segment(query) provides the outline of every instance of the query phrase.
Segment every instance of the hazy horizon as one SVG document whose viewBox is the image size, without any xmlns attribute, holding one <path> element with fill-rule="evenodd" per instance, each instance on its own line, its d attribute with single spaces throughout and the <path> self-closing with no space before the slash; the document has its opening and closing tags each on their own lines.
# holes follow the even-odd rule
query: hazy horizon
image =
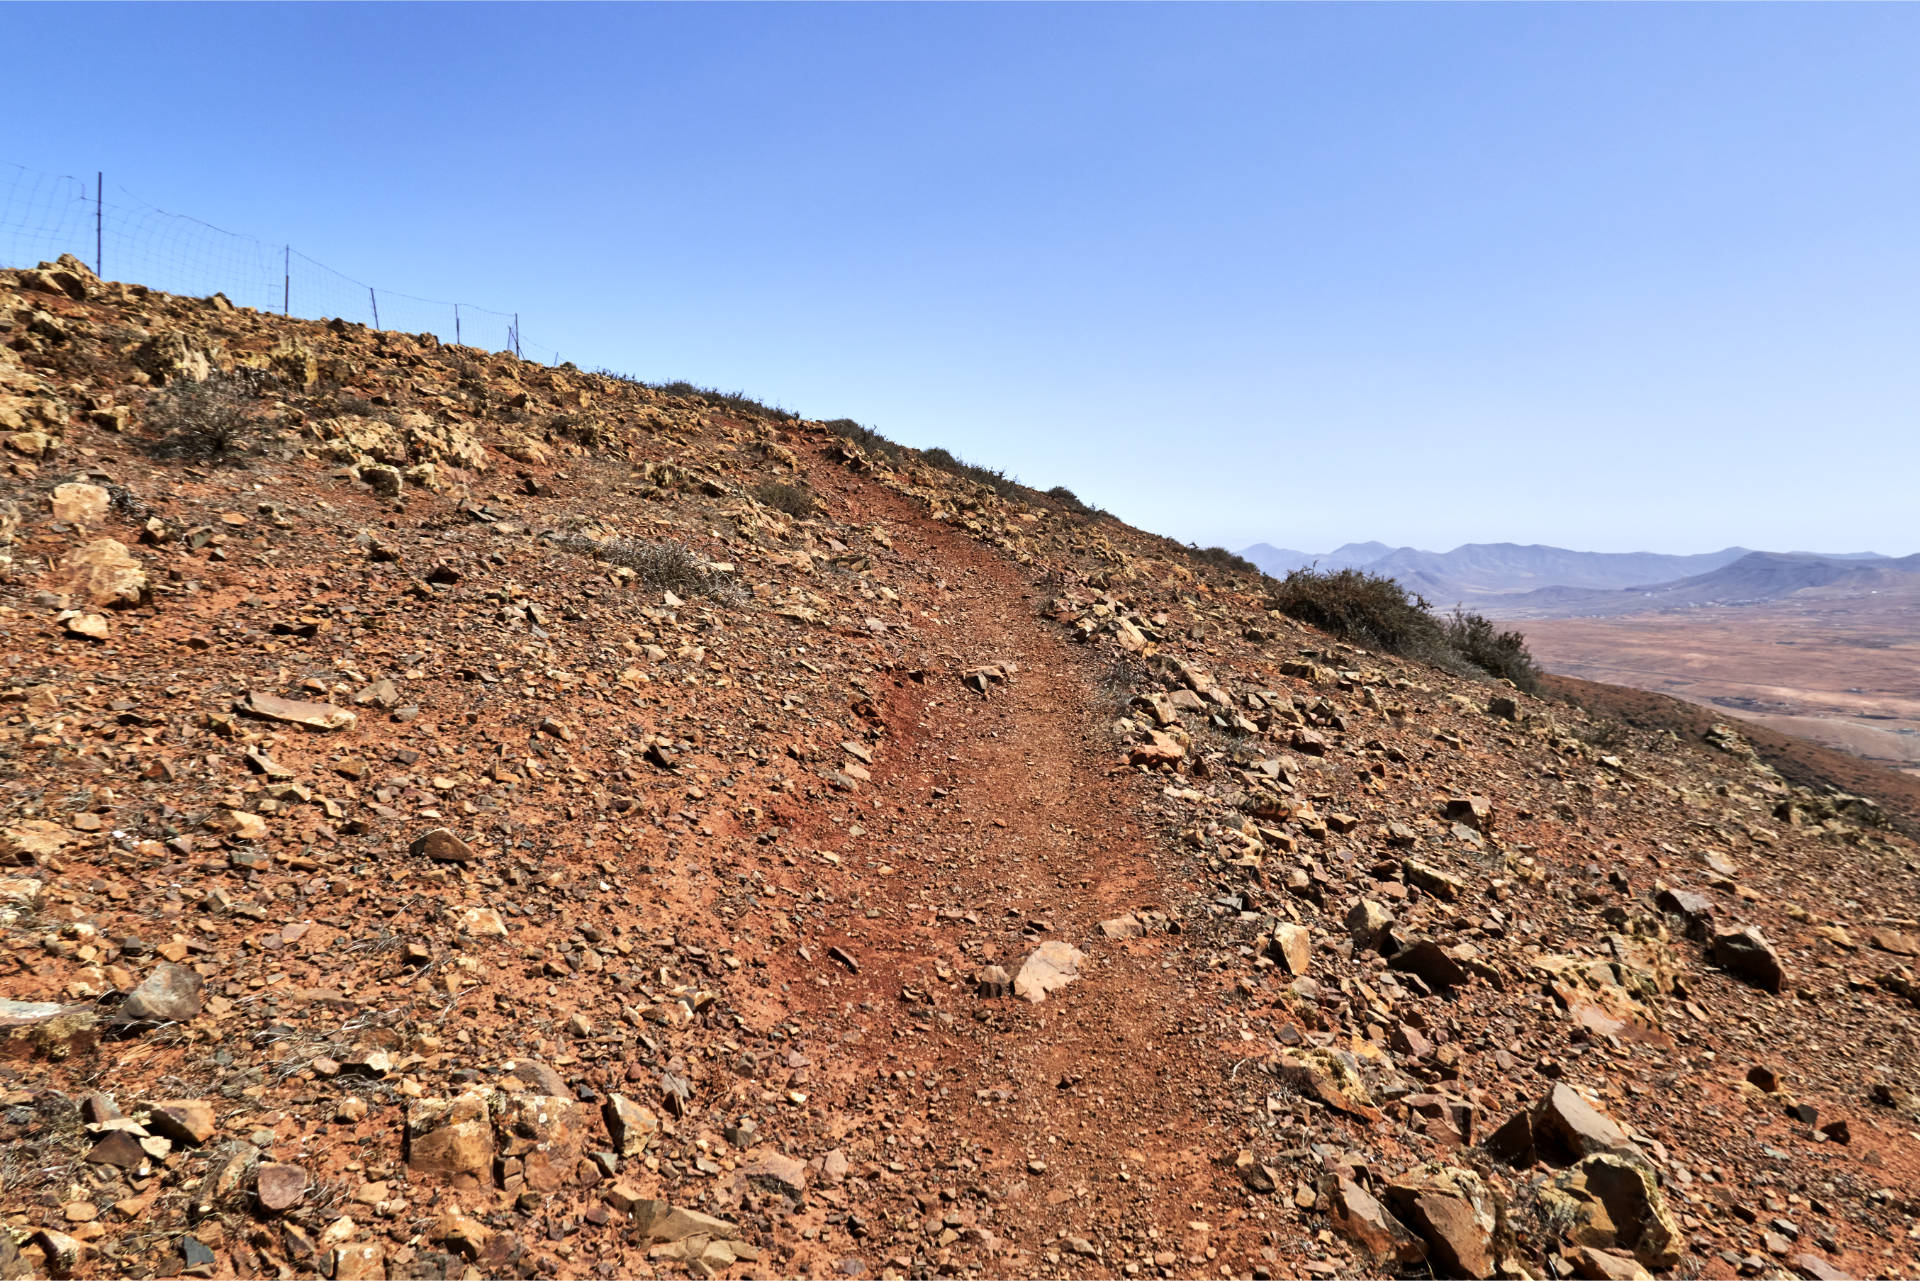
<svg viewBox="0 0 1920 1281">
<path fill-rule="evenodd" d="M 1471 546 L 1509 545 L 1525 547 L 1537 546 L 1572 552 L 1617 555 L 1697 556 L 1738 548 L 1751 552 L 1767 552 L 1779 554 L 1809 554 L 1831 556 L 1852 556 L 1875 554 L 1894 559 L 1920 553 L 1920 549 L 1890 552 L 1875 547 L 1839 548 L 1764 547 L 1734 541 L 1711 547 L 1701 547 L 1678 550 L 1655 547 L 1607 548 L 1570 547 L 1558 544 L 1503 538 L 1459 543 L 1449 546 L 1422 546 L 1418 544 L 1385 544 L 1391 552 L 1411 548 L 1417 551 L 1446 554 Z M 1272 538 L 1256 538 L 1249 542 L 1229 549 L 1238 553 L 1263 545 L 1274 549 L 1320 555 L 1331 554 L 1350 546 L 1363 546 L 1385 540 L 1366 538 L 1350 538 L 1327 547 L 1310 547 Z"/>
<path fill-rule="evenodd" d="M 1917 225 L 1920 11 L 1911 6 L 506 6 L 8 6 L 2 18 L 15 49 L 77 49 L 114 72 L 77 87 L 68 58 L 20 57 L 10 71 L 19 118 L 0 160 L 108 180 L 159 206 L 281 243 L 390 289 L 506 307 L 575 363 L 737 389 L 819 417 L 850 416 L 912 446 L 942 446 L 1042 487 L 1061 484 L 1137 525 L 1202 545 L 1337 546 L 1355 525 L 1394 547 L 1506 541 L 1595 550 L 1841 547 L 1913 552 L 1912 479 L 1920 473 L 1920 229 Z M 202 137 L 221 145 L 156 147 L 154 137 Z"/>
</svg>

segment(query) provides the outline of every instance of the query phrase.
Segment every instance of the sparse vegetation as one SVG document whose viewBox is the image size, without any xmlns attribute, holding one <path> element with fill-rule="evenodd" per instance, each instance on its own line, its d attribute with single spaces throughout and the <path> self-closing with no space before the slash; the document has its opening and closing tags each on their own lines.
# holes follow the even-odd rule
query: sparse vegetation
<svg viewBox="0 0 1920 1281">
<path fill-rule="evenodd" d="M 621 537 L 598 540 L 577 532 L 554 535 L 554 544 L 564 550 L 631 570 L 642 585 L 654 590 L 670 592 L 683 597 L 702 595 L 725 602 L 732 600 L 738 593 L 734 585 L 726 576 L 712 572 L 686 548 L 678 544 Z"/>
<path fill-rule="evenodd" d="M 1353 643 L 1411 657 L 1430 658 L 1445 649 L 1442 632 L 1425 599 L 1404 589 L 1396 580 L 1355 569 L 1323 571 L 1310 567 L 1290 572 L 1273 597 L 1272 608 Z"/>
<path fill-rule="evenodd" d="M 1073 491 L 1062 484 L 1046 491 L 1046 496 L 1070 512 L 1085 517 L 1093 517 L 1101 514 L 1101 510 L 1086 503 Z"/>
<path fill-rule="evenodd" d="M 256 432 L 254 413 L 260 392 L 260 380 L 254 371 L 237 371 L 231 374 L 215 373 L 203 381 L 176 380 L 152 398 L 147 407 L 146 423 L 158 435 L 151 446 L 157 456 L 217 461 L 242 451 L 252 442 Z"/>
<path fill-rule="evenodd" d="M 1325 572 L 1312 567 L 1291 571 L 1274 595 L 1271 607 L 1351 642 L 1456 670 L 1472 670 L 1507 679 L 1530 693 L 1538 690 L 1540 673 L 1519 631 L 1501 632 L 1486 618 L 1457 610 L 1445 620 L 1435 617 L 1427 600 L 1390 578 L 1352 569 Z"/>
<path fill-rule="evenodd" d="M 1216 568 L 1257 575 L 1261 572 L 1252 563 L 1222 547 L 1199 548 L 1189 544 L 1189 554 L 1206 565 Z"/>
<path fill-rule="evenodd" d="M 920 452 L 922 459 L 935 468 L 973 481 L 987 487 L 1003 498 L 1016 496 L 1023 488 L 1016 480 L 997 470 L 965 462 L 944 448 L 937 447 Z"/>
<path fill-rule="evenodd" d="M 849 418 L 826 421 L 823 425 L 828 431 L 860 447 L 864 452 L 884 459 L 897 467 L 905 458 L 907 451 L 891 440 Z"/>
<path fill-rule="evenodd" d="M 818 500 L 813 490 L 803 482 L 791 483 L 776 481 L 767 481 L 757 486 L 753 492 L 755 498 L 764 505 L 798 519 L 807 519 L 818 511 Z"/>
<path fill-rule="evenodd" d="M 1524 635 L 1517 631 L 1499 631 L 1491 621 L 1476 613 L 1467 613 L 1457 608 L 1442 622 L 1447 645 L 1472 665 L 1495 676 L 1511 680 L 1515 686 L 1529 693 L 1537 693 L 1540 686 L 1540 671 L 1527 648 Z"/>
<path fill-rule="evenodd" d="M 663 394 L 702 401 L 711 407 L 739 417 L 756 417 L 769 418 L 779 421 L 790 421 L 798 417 L 794 413 L 775 406 L 770 406 L 749 396 L 743 391 L 723 392 L 715 388 L 704 388 L 685 380 L 674 380 L 669 382 L 646 385 Z"/>
</svg>

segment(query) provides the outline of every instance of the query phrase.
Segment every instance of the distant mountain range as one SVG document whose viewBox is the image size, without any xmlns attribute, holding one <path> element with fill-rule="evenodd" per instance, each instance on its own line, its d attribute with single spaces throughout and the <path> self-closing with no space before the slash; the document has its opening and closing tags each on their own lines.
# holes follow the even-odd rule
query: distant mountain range
<svg viewBox="0 0 1920 1281">
<path fill-rule="evenodd" d="M 1241 555 L 1275 578 L 1311 564 L 1323 570 L 1358 569 L 1395 579 L 1442 609 L 1458 604 L 1505 618 L 1611 614 L 1707 604 L 1733 604 L 1775 599 L 1795 591 L 1850 583 L 1863 586 L 1887 574 L 1889 583 L 1920 572 L 1920 555 L 1894 560 L 1875 553 L 1767 553 L 1736 547 L 1695 555 L 1582 552 L 1540 545 L 1468 544 L 1443 553 L 1371 542 L 1351 543 L 1323 555 L 1260 544 L 1243 549 Z"/>
</svg>

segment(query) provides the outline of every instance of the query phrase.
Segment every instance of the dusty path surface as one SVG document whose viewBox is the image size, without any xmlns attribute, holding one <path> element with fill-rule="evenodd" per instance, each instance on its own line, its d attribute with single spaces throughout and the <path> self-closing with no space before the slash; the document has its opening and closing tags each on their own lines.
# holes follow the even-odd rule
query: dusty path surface
<svg viewBox="0 0 1920 1281">
<path fill-rule="evenodd" d="M 805 421 L 743 400 L 101 282 L 70 260 L 0 279 L 0 413 L 39 427 L 6 435 L 0 498 L 0 1276 L 608 1277 L 1918 1275 L 1920 865 L 1898 796 L 1788 767 L 1724 726 L 1575 706 L 1339 642 L 1276 611 L 1265 585 L 1232 562 L 843 421 Z M 253 435 L 218 467 L 178 460 L 211 404 Z M 1080 973 L 1037 1005 L 1003 991 L 1037 951 Z"/>
<path fill-rule="evenodd" d="M 1217 1036 L 1191 1020 L 1174 953 L 1183 940 L 1150 924 L 1172 895 L 1195 894 L 1197 885 L 1169 885 L 1151 858 L 1152 789 L 1098 741 L 1124 699 L 1101 686 L 1094 662 L 1040 614 L 1037 591 L 1008 560 L 957 533 L 913 519 L 898 496 L 849 482 L 850 519 L 897 519 L 905 551 L 950 588 L 940 620 L 962 665 L 1003 664 L 1016 670 L 982 694 L 946 679 L 901 680 L 884 713 L 889 732 L 866 790 L 812 835 L 866 888 L 830 911 L 822 934 L 859 967 L 816 953 L 788 978 L 803 1026 L 840 1028 L 839 1069 L 819 1083 L 854 1131 L 847 1150 L 869 1152 L 916 1198 L 890 1257 L 867 1262 L 904 1268 L 931 1228 L 942 1262 L 1018 1272 L 1112 1273 L 1129 1264 L 1213 1271 L 1221 1222 L 1212 1222 L 1224 1136 L 1209 1104 L 1231 1066 Z M 1045 940 L 1062 940 L 1085 953 L 1081 977 L 1042 1003 L 977 1000 L 973 988 L 982 969 L 999 965 L 1011 976 Z M 1100 922 L 1131 915 L 1150 921 L 1141 938 L 1108 939 Z M 824 1254 L 861 1252 L 828 1226 L 819 1238 Z M 909 1173 L 931 1166 L 945 1177 L 929 1186 Z"/>
</svg>

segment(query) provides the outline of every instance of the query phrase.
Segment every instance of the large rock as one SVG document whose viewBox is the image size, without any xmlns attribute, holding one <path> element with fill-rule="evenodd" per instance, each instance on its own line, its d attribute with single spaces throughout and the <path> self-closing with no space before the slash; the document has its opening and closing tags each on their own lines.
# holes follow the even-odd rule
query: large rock
<svg viewBox="0 0 1920 1281">
<path fill-rule="evenodd" d="M 772 1149 L 764 1149 L 756 1153 L 749 1154 L 749 1159 L 741 1171 L 749 1182 L 797 1201 L 804 1198 L 807 1179 L 807 1168 L 804 1162 Z"/>
<path fill-rule="evenodd" d="M 540 1193 L 556 1193 L 573 1182 L 585 1151 L 591 1120 L 590 1109 L 572 1099 L 545 1095 L 521 1095 L 508 1100 L 498 1119 L 501 1156 L 519 1159 L 527 1188 Z"/>
<path fill-rule="evenodd" d="M 1344 1175 L 1335 1175 L 1327 1191 L 1330 1220 L 1334 1228 L 1354 1243 L 1376 1268 L 1391 1264 L 1403 1267 L 1421 1263 L 1427 1258 L 1427 1243 L 1405 1226 L 1365 1189 Z"/>
<path fill-rule="evenodd" d="M 1294 924 L 1280 924 L 1274 929 L 1272 951 L 1290 976 L 1306 975 L 1310 966 L 1311 943 L 1309 931 L 1304 927 Z"/>
<path fill-rule="evenodd" d="M 480 856 L 475 850 L 447 828 L 435 828 L 415 839 L 409 846 L 409 852 L 416 856 L 423 856 L 434 862 L 456 864 L 476 862 Z"/>
<path fill-rule="evenodd" d="M 1598 1250 L 1588 1246 L 1575 1246 L 1563 1252 L 1561 1257 L 1574 1276 L 1585 1281 L 1653 1281 L 1652 1275 L 1629 1254 Z"/>
<path fill-rule="evenodd" d="M 1541 1201 L 1553 1216 L 1569 1218 L 1574 1224 L 1567 1235 L 1571 1245 L 1630 1251 L 1643 1266 L 1655 1270 L 1672 1267 L 1680 1261 L 1684 1237 L 1667 1207 L 1653 1173 L 1641 1159 L 1609 1154 L 1590 1155 L 1541 1190 Z"/>
<path fill-rule="evenodd" d="M 628 1157 L 641 1155 L 660 1130 L 660 1121 L 653 1111 L 618 1094 L 610 1095 L 602 1110 L 605 1123 L 617 1154 Z"/>
<path fill-rule="evenodd" d="M 1077 980 L 1080 964 L 1086 959 L 1080 951 L 1062 940 L 1050 940 L 1041 944 L 1026 960 L 1014 981 L 1014 993 L 1036 1004 L 1042 1002 L 1052 993 Z"/>
<path fill-rule="evenodd" d="M 162 384 L 173 381 L 204 382 L 213 372 L 215 362 L 208 352 L 197 346 L 179 331 L 172 331 L 149 339 L 133 354 L 134 363 L 157 382 Z"/>
<path fill-rule="evenodd" d="M 1780 993 L 1784 983 L 1784 969 L 1776 951 L 1756 926 L 1715 930 L 1709 944 L 1709 960 L 1739 979 L 1769 992 Z"/>
<path fill-rule="evenodd" d="M 1387 1187 L 1385 1201 L 1398 1218 L 1427 1242 L 1429 1260 L 1438 1275 L 1484 1280 L 1494 1275 L 1493 1236 L 1497 1220 L 1495 1195 L 1477 1175 L 1467 1170 L 1449 1169 L 1424 1178 L 1401 1180 Z"/>
<path fill-rule="evenodd" d="M 1372 1104 L 1371 1095 L 1350 1056 L 1324 1049 L 1296 1049 L 1285 1054 L 1274 1065 L 1275 1074 L 1297 1093 L 1342 1114 L 1370 1122 L 1379 1120 L 1381 1114 Z"/>
<path fill-rule="evenodd" d="M 27 1002 L 0 998 L 0 1059 L 48 1058 L 55 1061 L 90 1052 L 99 1045 L 98 1021 L 89 1007 L 46 1002 Z"/>
<path fill-rule="evenodd" d="M 150 1131 L 184 1145 L 200 1147 L 217 1133 L 217 1119 L 212 1105 L 204 1100 L 177 1099 L 160 1102 L 152 1107 L 146 1125 Z"/>
<path fill-rule="evenodd" d="M 490 1110 L 490 1095 L 470 1091 L 453 1099 L 418 1099 L 408 1106 L 405 1123 L 404 1159 L 413 1173 L 446 1176 L 458 1186 L 491 1186 L 496 1145 Z"/>
<path fill-rule="evenodd" d="M 1591 1105 L 1574 1090 L 1565 1084 L 1556 1084 L 1534 1109 L 1533 1132 L 1536 1145 L 1545 1144 L 1548 1151 L 1561 1151 L 1575 1158 L 1604 1153 L 1637 1153 L 1638 1149 L 1619 1125 Z"/>
<path fill-rule="evenodd" d="M 255 1175 L 255 1195 L 262 1210 L 270 1214 L 280 1214 L 297 1207 L 304 1199 L 311 1185 L 310 1177 L 302 1167 L 283 1163 L 263 1162 L 257 1168 Z"/>
<path fill-rule="evenodd" d="M 116 1012 L 120 1021 L 143 1024 L 183 1023 L 199 1015 L 203 1002 L 204 978 L 182 965 L 162 963 L 144 980 L 132 990 Z"/>
<path fill-rule="evenodd" d="M 53 262 L 41 262 L 37 268 L 22 270 L 19 278 L 21 286 L 26 289 L 64 295 L 76 301 L 84 301 L 91 294 L 99 290 L 101 283 L 92 270 L 71 253 L 65 253 Z"/>
<path fill-rule="evenodd" d="M 4 928 L 34 911 L 44 894 L 45 882 L 37 878 L 0 876 L 0 928 Z"/>
<path fill-rule="evenodd" d="M 257 691 L 250 691 L 237 705 L 238 710 L 256 717 L 326 731 L 338 730 L 351 727 L 357 720 L 355 713 L 327 704 L 284 698 Z"/>
<path fill-rule="evenodd" d="M 112 498 L 108 490 L 97 485 L 80 482 L 71 482 L 56 486 L 48 497 L 53 520 L 75 526 L 94 527 L 104 523 L 111 509 Z"/>
<path fill-rule="evenodd" d="M 111 537 L 91 541 L 69 553 L 61 563 L 60 586 L 78 602 L 94 608 L 138 605 L 147 595 L 148 581 L 143 564 L 129 552 L 125 545 Z"/>
<path fill-rule="evenodd" d="M 1379 950 L 1395 922 L 1393 915 L 1385 906 L 1374 900 L 1363 900 L 1349 910 L 1344 923 L 1355 947 L 1370 950 Z"/>
<path fill-rule="evenodd" d="M 56 855 L 73 840 L 72 834 L 60 825 L 47 820 L 28 819 L 0 831 L 0 855 L 9 861 L 25 864 L 36 864 Z"/>
<path fill-rule="evenodd" d="M 1468 972 L 1435 941 L 1421 938 L 1397 950 L 1389 959 L 1390 968 L 1413 974 L 1419 978 L 1433 991 L 1439 992 L 1463 985 L 1469 981 Z"/>
</svg>

